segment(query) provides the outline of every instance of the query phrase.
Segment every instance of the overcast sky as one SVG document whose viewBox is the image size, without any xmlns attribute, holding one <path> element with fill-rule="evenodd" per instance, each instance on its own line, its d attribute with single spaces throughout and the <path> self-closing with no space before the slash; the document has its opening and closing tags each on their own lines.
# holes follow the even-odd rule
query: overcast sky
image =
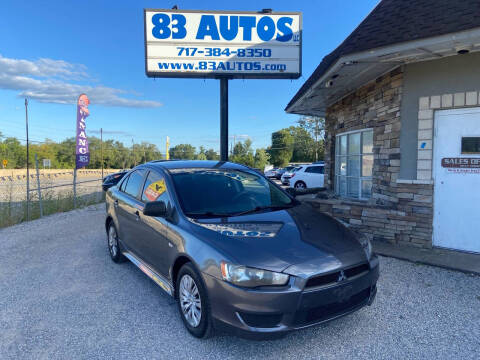
<svg viewBox="0 0 480 360">
<path fill-rule="evenodd" d="M 73 101 L 84 91 L 91 99 L 90 116 L 87 120 L 87 135 L 96 135 L 98 129 L 103 128 L 107 138 L 114 138 L 130 146 L 133 137 L 135 142 L 148 141 L 156 144 L 163 150 L 166 135 L 170 136 L 171 144 L 190 143 L 197 147 L 201 145 L 219 150 L 219 83 L 215 80 L 181 79 L 150 79 L 145 76 L 144 57 L 143 8 L 170 8 L 176 4 L 182 9 L 257 11 L 261 8 L 271 8 L 275 11 L 301 11 L 303 15 L 303 76 L 297 80 L 230 80 L 229 102 L 230 134 L 242 138 L 251 137 L 254 148 L 269 146 L 271 132 L 295 124 L 297 116 L 285 114 L 284 107 L 314 70 L 324 56 L 338 46 L 374 7 L 379 0 L 330 0 L 264 1 L 252 0 L 234 1 L 192 0 L 179 2 L 127 0 L 115 1 L 76 1 L 62 0 L 34 1 L 2 0 L 0 4 L 0 132 L 7 136 L 25 137 L 24 115 L 24 97 L 30 98 L 30 137 L 34 140 L 52 139 L 57 140 L 75 136 L 76 109 Z"/>
</svg>

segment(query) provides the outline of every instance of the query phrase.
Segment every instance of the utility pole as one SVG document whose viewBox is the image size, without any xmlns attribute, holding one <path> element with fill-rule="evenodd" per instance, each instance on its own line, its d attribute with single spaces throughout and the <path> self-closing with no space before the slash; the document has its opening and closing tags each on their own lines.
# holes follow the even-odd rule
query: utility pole
<svg viewBox="0 0 480 360">
<path fill-rule="evenodd" d="M 28 113 L 28 100 L 29 99 L 25 98 L 25 109 L 26 129 L 26 146 L 27 162 L 26 167 L 27 165 L 27 177 L 26 181 L 27 191 L 26 195 L 27 197 L 27 222 L 30 218 L 30 211 L 29 207 L 30 203 L 29 186 L 29 144 Z"/>
<path fill-rule="evenodd" d="M 101 141 L 101 175 L 103 181 L 104 173 L 104 166 L 103 149 L 103 128 L 100 129 Z"/>
<path fill-rule="evenodd" d="M 318 136 L 319 130 L 318 132 L 319 118 L 317 117 L 315 117 L 315 162 L 319 161 L 318 160 Z"/>
</svg>

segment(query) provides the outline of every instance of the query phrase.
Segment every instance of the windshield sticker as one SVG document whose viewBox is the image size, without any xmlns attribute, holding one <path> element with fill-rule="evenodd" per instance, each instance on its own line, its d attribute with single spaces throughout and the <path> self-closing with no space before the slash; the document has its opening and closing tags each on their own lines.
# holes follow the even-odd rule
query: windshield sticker
<svg viewBox="0 0 480 360">
<path fill-rule="evenodd" d="M 282 227 L 284 225 L 281 223 L 238 223 L 220 224 L 204 223 L 196 222 L 196 224 L 213 231 L 215 231 L 223 235 L 231 237 L 249 237 L 268 238 L 275 237 Z"/>
<path fill-rule="evenodd" d="M 166 191 L 166 187 L 165 180 L 163 179 L 152 183 L 145 189 L 144 194 L 150 201 L 155 201 Z"/>
</svg>

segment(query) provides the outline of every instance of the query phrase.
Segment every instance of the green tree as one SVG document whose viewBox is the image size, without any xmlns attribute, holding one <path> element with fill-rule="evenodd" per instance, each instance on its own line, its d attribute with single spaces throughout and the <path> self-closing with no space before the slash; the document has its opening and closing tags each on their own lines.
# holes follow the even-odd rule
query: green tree
<svg viewBox="0 0 480 360">
<path fill-rule="evenodd" d="M 2 151 L 5 153 L 4 158 L 8 160 L 7 168 L 22 168 L 26 167 L 26 147 L 19 142 L 16 138 L 12 137 L 7 137 L 3 142 L 2 147 Z"/>
<path fill-rule="evenodd" d="M 171 159 L 180 159 L 193 160 L 195 157 L 195 147 L 189 144 L 180 144 L 170 148 L 170 155 Z"/>
<path fill-rule="evenodd" d="M 205 153 L 207 160 L 219 160 L 219 156 L 216 151 L 215 151 L 212 149 L 208 149 Z"/>
<path fill-rule="evenodd" d="M 292 162 L 310 162 L 314 161 L 315 157 L 315 141 L 305 129 L 299 126 L 290 126 L 288 129 L 294 139 L 292 157 L 290 160 Z"/>
<path fill-rule="evenodd" d="M 258 148 L 260 149 L 256 149 L 254 161 L 254 167 L 259 169 L 263 171 L 265 168 L 266 164 L 268 164 L 270 157 L 266 150 L 262 148 Z"/>
<path fill-rule="evenodd" d="M 276 132 L 272 133 L 272 144 L 269 149 L 270 161 L 274 166 L 279 167 L 283 167 L 287 165 L 290 161 L 292 157 L 293 153 L 293 149 L 294 139 L 290 132 L 286 129 L 283 129 Z"/>
<path fill-rule="evenodd" d="M 255 161 L 253 149 L 251 147 L 252 142 L 250 139 L 246 139 L 243 143 L 240 141 L 235 144 L 233 151 L 230 157 L 230 161 L 252 167 L 256 166 L 255 165 Z"/>
<path fill-rule="evenodd" d="M 73 168 L 75 163 L 75 147 L 76 143 L 75 138 L 71 137 L 64 140 L 58 144 L 57 157 L 57 162 L 61 168 Z"/>
<path fill-rule="evenodd" d="M 316 161 L 320 160 L 324 158 L 324 146 L 325 124 L 325 118 L 313 116 L 302 116 L 297 122 L 299 126 L 306 130 L 311 136 L 314 140 L 314 155 L 313 160 Z"/>
<path fill-rule="evenodd" d="M 196 160 L 207 160 L 206 151 L 206 149 L 202 146 L 201 145 L 198 153 L 195 157 Z"/>
</svg>

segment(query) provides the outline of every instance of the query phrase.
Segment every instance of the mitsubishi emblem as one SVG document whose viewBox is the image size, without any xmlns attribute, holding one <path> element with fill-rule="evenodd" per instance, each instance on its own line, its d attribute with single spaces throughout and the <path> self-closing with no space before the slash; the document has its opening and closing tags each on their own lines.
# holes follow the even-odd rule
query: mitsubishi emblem
<svg viewBox="0 0 480 360">
<path fill-rule="evenodd" d="M 338 276 L 337 282 L 341 282 L 347 279 L 343 270 L 341 270 L 340 273 L 339 278 Z"/>
</svg>

